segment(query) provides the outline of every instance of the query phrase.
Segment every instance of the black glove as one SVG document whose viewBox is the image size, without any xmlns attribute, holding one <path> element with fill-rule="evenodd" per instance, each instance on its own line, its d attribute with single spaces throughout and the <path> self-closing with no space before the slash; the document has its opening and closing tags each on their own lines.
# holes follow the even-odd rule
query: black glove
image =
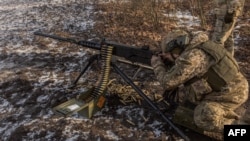
<svg viewBox="0 0 250 141">
<path fill-rule="evenodd" d="M 228 13 L 228 11 L 224 18 L 224 22 L 226 23 L 230 23 L 234 21 L 233 20 L 235 12 L 231 13 Z"/>
</svg>

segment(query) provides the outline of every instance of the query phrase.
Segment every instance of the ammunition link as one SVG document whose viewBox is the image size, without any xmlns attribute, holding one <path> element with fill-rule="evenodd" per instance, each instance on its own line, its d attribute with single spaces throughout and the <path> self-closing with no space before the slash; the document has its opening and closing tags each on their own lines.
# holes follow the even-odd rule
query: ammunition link
<svg viewBox="0 0 250 141">
<path fill-rule="evenodd" d="M 102 94 L 106 90 L 109 79 L 110 70 L 111 66 L 110 64 L 112 56 L 113 47 L 111 46 L 107 46 L 103 45 L 100 51 L 101 57 L 101 79 L 97 87 L 96 86 L 92 94 L 92 97 L 95 98 Z"/>
</svg>

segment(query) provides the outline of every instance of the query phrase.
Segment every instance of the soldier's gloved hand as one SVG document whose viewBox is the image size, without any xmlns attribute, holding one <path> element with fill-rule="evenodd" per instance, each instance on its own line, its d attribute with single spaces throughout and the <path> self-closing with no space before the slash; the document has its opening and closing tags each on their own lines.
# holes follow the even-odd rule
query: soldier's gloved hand
<svg viewBox="0 0 250 141">
<path fill-rule="evenodd" d="M 153 55 L 151 59 L 151 64 L 153 67 L 156 63 L 161 62 L 162 62 L 162 60 L 160 56 L 158 55 Z"/>
<path fill-rule="evenodd" d="M 235 13 L 228 13 L 228 11 L 224 18 L 224 22 L 227 23 L 232 23 L 234 18 Z"/>
</svg>

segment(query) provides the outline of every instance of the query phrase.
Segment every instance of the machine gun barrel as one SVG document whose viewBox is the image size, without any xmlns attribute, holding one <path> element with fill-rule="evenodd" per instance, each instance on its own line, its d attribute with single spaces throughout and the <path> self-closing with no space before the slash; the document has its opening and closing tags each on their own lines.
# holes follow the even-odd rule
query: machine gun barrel
<svg viewBox="0 0 250 141">
<path fill-rule="evenodd" d="M 65 38 L 54 35 L 47 34 L 39 32 L 34 32 L 34 35 L 36 35 L 50 38 L 65 42 L 73 43 L 79 45 L 91 48 L 96 50 L 100 50 L 101 48 L 101 44 L 99 43 L 97 43 L 89 41 L 83 41 L 81 40 L 79 41 L 75 39 L 71 38 Z"/>
<path fill-rule="evenodd" d="M 151 62 L 150 61 L 153 54 L 153 53 L 149 48 L 143 47 L 142 48 L 131 46 L 126 45 L 113 42 L 111 42 L 103 41 L 99 43 L 88 41 L 72 39 L 73 38 L 65 38 L 54 35 L 45 34 L 40 32 L 36 32 L 33 34 L 40 36 L 48 37 L 54 39 L 61 41 L 73 43 L 79 45 L 93 49 L 98 50 L 100 50 L 103 45 L 110 46 L 114 47 L 113 48 L 113 50 L 112 54 L 119 57 L 122 57 L 132 62 L 141 63 L 150 66 L 151 64 Z"/>
</svg>

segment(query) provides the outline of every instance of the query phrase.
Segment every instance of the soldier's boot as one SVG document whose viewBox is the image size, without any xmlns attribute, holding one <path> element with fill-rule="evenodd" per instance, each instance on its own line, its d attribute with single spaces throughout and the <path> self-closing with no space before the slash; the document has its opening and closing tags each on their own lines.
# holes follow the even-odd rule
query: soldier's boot
<svg viewBox="0 0 250 141">
<path fill-rule="evenodd" d="M 232 124 L 237 125 L 249 125 L 250 123 L 250 111 L 245 111 L 247 112 L 242 113 L 239 115 L 234 112 L 228 112 L 226 116 L 232 119 L 235 119 Z"/>
<path fill-rule="evenodd" d="M 250 125 L 250 111 L 248 108 L 247 111 L 242 115 L 240 119 L 239 119 L 242 124 L 245 124 Z"/>
<path fill-rule="evenodd" d="M 192 130 L 196 132 L 207 136 L 217 140 L 223 140 L 223 135 L 222 133 L 214 132 L 205 131 L 197 126 L 194 121 L 194 116 L 193 118 L 194 112 L 193 110 L 186 107 L 180 106 L 178 106 L 176 110 L 174 115 L 173 122 L 187 128 Z"/>
<path fill-rule="evenodd" d="M 250 122 L 245 119 L 241 118 L 239 119 L 234 121 L 233 124 L 236 125 L 249 125 L 250 123 Z"/>
<path fill-rule="evenodd" d="M 204 131 L 203 134 L 211 138 L 221 141 L 223 140 L 223 136 L 222 133 L 214 132 Z"/>
</svg>

